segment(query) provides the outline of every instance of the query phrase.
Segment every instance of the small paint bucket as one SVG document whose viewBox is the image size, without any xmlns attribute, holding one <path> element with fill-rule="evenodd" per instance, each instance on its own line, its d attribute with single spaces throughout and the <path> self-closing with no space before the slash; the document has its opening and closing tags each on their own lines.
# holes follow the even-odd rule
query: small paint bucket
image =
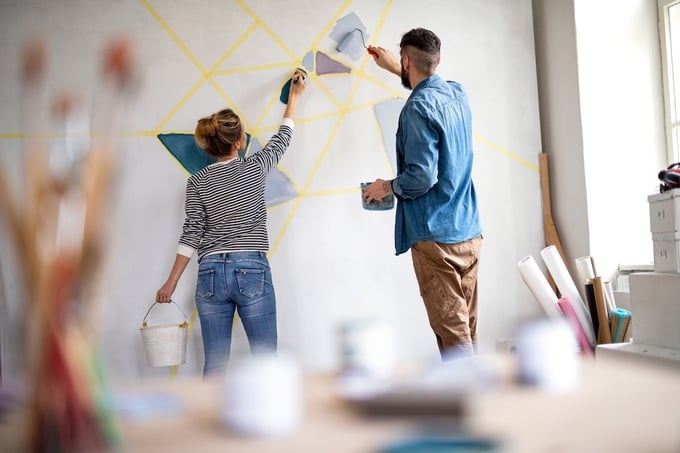
<svg viewBox="0 0 680 453">
<path fill-rule="evenodd" d="M 156 303 L 152 304 L 145 316 L 140 330 L 148 365 L 152 367 L 156 367 L 173 366 L 185 363 L 186 359 L 187 334 L 188 324 L 186 316 L 179 306 L 174 302 L 172 302 L 182 314 L 184 320 L 178 324 L 147 325 L 147 318 L 152 309 L 158 304 Z"/>
</svg>

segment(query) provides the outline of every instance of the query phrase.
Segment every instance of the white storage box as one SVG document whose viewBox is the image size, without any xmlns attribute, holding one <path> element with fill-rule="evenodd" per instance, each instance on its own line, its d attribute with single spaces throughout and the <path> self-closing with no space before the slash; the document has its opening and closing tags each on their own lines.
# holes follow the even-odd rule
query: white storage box
<svg viewBox="0 0 680 453">
<path fill-rule="evenodd" d="M 659 233 L 653 233 L 654 271 L 664 273 L 680 273 L 680 232 L 676 231 L 675 232 Z"/>
<path fill-rule="evenodd" d="M 632 320 L 632 338 L 634 343 L 669 348 L 680 349 L 680 329 L 677 324 L 680 319 L 680 274 L 658 273 L 635 273 L 630 275 L 630 289 Z"/>
<path fill-rule="evenodd" d="M 650 225 L 652 233 L 664 233 L 680 231 L 680 189 L 673 189 L 662 193 L 650 195 L 648 197 L 650 216 Z"/>
</svg>

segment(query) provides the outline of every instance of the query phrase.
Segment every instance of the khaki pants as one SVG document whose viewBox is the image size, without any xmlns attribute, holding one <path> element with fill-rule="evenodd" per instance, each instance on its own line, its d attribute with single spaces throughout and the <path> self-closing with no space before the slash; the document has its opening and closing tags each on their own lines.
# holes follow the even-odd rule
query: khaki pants
<svg viewBox="0 0 680 453">
<path fill-rule="evenodd" d="M 464 242 L 453 244 L 444 244 L 431 241 L 419 241 L 411 248 L 412 260 L 416 276 L 432 330 L 435 334 L 440 352 L 443 357 L 445 352 L 453 349 L 468 352 L 475 352 L 478 305 L 477 279 L 479 260 L 483 238 L 480 236 Z"/>
</svg>

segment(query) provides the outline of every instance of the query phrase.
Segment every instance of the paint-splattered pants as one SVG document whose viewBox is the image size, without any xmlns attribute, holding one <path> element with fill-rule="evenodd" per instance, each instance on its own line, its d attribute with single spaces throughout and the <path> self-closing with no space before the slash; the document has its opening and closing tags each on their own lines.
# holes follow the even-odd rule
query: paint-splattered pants
<svg viewBox="0 0 680 453">
<path fill-rule="evenodd" d="M 453 244 L 444 244 L 431 241 L 421 241 L 412 246 L 411 251 L 414 269 L 431 327 L 436 337 L 439 349 L 443 358 L 447 352 L 457 351 L 474 353 L 476 348 L 476 337 L 478 302 L 477 280 L 479 261 L 483 237 L 480 236 L 464 242 Z"/>
</svg>

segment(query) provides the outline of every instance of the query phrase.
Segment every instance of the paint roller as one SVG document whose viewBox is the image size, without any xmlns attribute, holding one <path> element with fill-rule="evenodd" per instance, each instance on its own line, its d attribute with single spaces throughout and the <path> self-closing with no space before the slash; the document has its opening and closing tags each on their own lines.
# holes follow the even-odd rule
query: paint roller
<svg viewBox="0 0 680 453">
<path fill-rule="evenodd" d="M 376 57 L 378 57 L 377 53 L 368 47 L 365 43 L 364 36 L 362 30 L 358 28 L 354 28 L 354 29 L 347 33 L 338 43 L 336 47 L 336 51 L 342 52 L 349 47 L 351 47 L 357 39 L 357 35 L 353 32 L 358 31 L 360 36 L 362 46 L 367 49 L 368 53 Z"/>
</svg>

